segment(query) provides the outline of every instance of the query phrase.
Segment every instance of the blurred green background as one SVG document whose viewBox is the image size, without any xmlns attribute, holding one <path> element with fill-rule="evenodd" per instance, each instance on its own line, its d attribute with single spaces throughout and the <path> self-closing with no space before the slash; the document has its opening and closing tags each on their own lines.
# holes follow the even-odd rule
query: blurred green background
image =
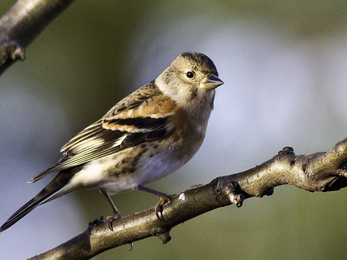
<svg viewBox="0 0 347 260">
<path fill-rule="evenodd" d="M 17 62 L 0 77 L 0 222 L 4 222 L 11 214 L 35 195 L 53 176 L 34 184 L 26 184 L 27 180 L 55 163 L 60 157 L 59 148 L 81 130 L 98 119 L 123 97 L 161 73 L 177 55 L 185 51 L 201 51 L 214 61 L 225 84 L 218 88 L 205 142 L 195 157 L 179 171 L 149 186 L 167 193 L 177 193 L 193 185 L 208 182 L 218 176 L 232 174 L 255 166 L 272 157 L 284 146 L 293 146 L 298 155 L 329 150 L 334 144 L 347 136 L 347 1 L 286 1 L 282 0 L 202 1 L 95 1 L 85 0 L 75 2 L 47 28 L 27 49 L 25 62 Z M 164 246 L 158 238 L 150 238 L 134 243 L 134 248 L 130 253 L 128 245 L 105 252 L 94 259 L 346 259 L 347 215 L 346 190 L 330 193 L 309 193 L 290 186 L 275 188 L 275 195 L 261 199 L 248 199 L 240 209 L 232 206 L 210 212 L 174 228 L 171 232 L 172 240 Z M 43 252 L 86 230 L 88 221 L 111 214 L 111 210 L 105 199 L 95 190 L 77 192 L 39 207 L 0 236 L 1 259 L 24 259 Z M 154 206 L 158 198 L 138 191 L 112 196 L 123 216 Z M 2 0 L 0 7 L 1 17 L 16 1 Z"/>
</svg>

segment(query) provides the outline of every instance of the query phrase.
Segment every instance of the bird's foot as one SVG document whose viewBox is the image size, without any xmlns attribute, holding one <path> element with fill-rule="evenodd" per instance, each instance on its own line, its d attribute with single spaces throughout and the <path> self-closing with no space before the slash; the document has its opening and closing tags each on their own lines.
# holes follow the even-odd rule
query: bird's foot
<svg viewBox="0 0 347 260">
<path fill-rule="evenodd" d="M 145 191 L 149 193 L 151 193 L 159 197 L 160 199 L 158 203 L 156 204 L 155 208 L 155 212 L 158 219 L 162 221 L 166 221 L 165 220 L 163 216 L 163 206 L 171 200 L 174 196 L 175 195 L 168 195 L 164 193 L 156 191 L 146 187 L 140 185 L 136 187 L 136 189 Z"/>
<path fill-rule="evenodd" d="M 110 216 L 106 217 L 106 221 L 109 229 L 112 231 L 113 231 L 113 222 L 118 219 L 121 219 L 123 217 L 118 211 L 118 214 L 113 215 L 115 216 Z"/>
<path fill-rule="evenodd" d="M 162 221 L 165 221 L 163 214 L 163 206 L 167 203 L 171 201 L 169 200 L 173 198 L 173 196 L 165 194 L 162 194 L 161 193 L 159 202 L 155 205 L 155 212 L 158 219 Z"/>
</svg>

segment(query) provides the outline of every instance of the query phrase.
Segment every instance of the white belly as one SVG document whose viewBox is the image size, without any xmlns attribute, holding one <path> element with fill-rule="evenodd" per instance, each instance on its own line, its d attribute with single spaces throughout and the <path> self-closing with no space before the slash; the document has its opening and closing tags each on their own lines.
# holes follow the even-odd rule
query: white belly
<svg viewBox="0 0 347 260">
<path fill-rule="evenodd" d="M 110 194 L 117 194 L 128 190 L 135 189 L 140 185 L 144 185 L 153 182 L 170 174 L 181 167 L 190 159 L 190 157 L 184 158 L 181 160 L 176 160 L 164 153 L 160 153 L 150 158 L 147 154 L 143 155 L 137 166 L 135 171 L 131 173 L 118 173 L 115 165 L 125 157 L 118 153 L 117 157 L 111 155 L 88 163 L 83 167 L 81 171 L 77 172 L 67 185 L 61 191 L 59 196 L 73 191 L 80 188 L 101 188 L 105 190 Z"/>
</svg>

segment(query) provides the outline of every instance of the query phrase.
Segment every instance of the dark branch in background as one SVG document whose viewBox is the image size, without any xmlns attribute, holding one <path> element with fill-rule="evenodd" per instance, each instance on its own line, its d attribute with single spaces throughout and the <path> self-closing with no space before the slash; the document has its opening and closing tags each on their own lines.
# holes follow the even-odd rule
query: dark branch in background
<svg viewBox="0 0 347 260">
<path fill-rule="evenodd" d="M 295 155 L 292 148 L 286 147 L 271 159 L 256 167 L 240 173 L 214 179 L 209 184 L 193 187 L 177 195 L 168 203 L 164 205 L 163 214 L 165 221 L 159 220 L 156 216 L 154 207 L 141 212 L 130 215 L 118 220 L 113 223 L 113 232 L 109 229 L 106 223 L 102 218 L 91 223 L 86 231 L 67 242 L 49 251 L 30 259 L 88 259 L 104 251 L 113 248 L 152 236 L 158 236 L 164 244 L 170 241 L 170 230 L 177 225 L 214 209 L 232 204 L 240 207 L 245 199 L 253 197 L 261 197 L 265 195 L 272 195 L 275 187 L 280 185 L 289 184 L 311 192 L 318 191 L 335 191 L 347 186 L 347 173 L 345 166 L 347 159 L 347 138 L 339 143 L 328 153 L 322 152 L 309 155 Z"/>
<path fill-rule="evenodd" d="M 0 19 L 0 76 L 15 60 L 23 60 L 25 57 L 25 49 L 39 34 L 46 26 L 62 12 L 74 1 L 72 0 L 20 0 Z"/>
</svg>

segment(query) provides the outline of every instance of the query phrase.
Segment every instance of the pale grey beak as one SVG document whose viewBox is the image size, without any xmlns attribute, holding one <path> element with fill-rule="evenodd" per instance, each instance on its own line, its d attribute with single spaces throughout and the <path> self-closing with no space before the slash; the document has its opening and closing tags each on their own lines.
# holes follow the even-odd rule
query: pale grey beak
<svg viewBox="0 0 347 260">
<path fill-rule="evenodd" d="M 219 78 L 213 74 L 210 74 L 209 76 L 202 80 L 200 84 L 200 88 L 205 89 L 214 89 L 219 86 L 225 83 Z"/>
</svg>

